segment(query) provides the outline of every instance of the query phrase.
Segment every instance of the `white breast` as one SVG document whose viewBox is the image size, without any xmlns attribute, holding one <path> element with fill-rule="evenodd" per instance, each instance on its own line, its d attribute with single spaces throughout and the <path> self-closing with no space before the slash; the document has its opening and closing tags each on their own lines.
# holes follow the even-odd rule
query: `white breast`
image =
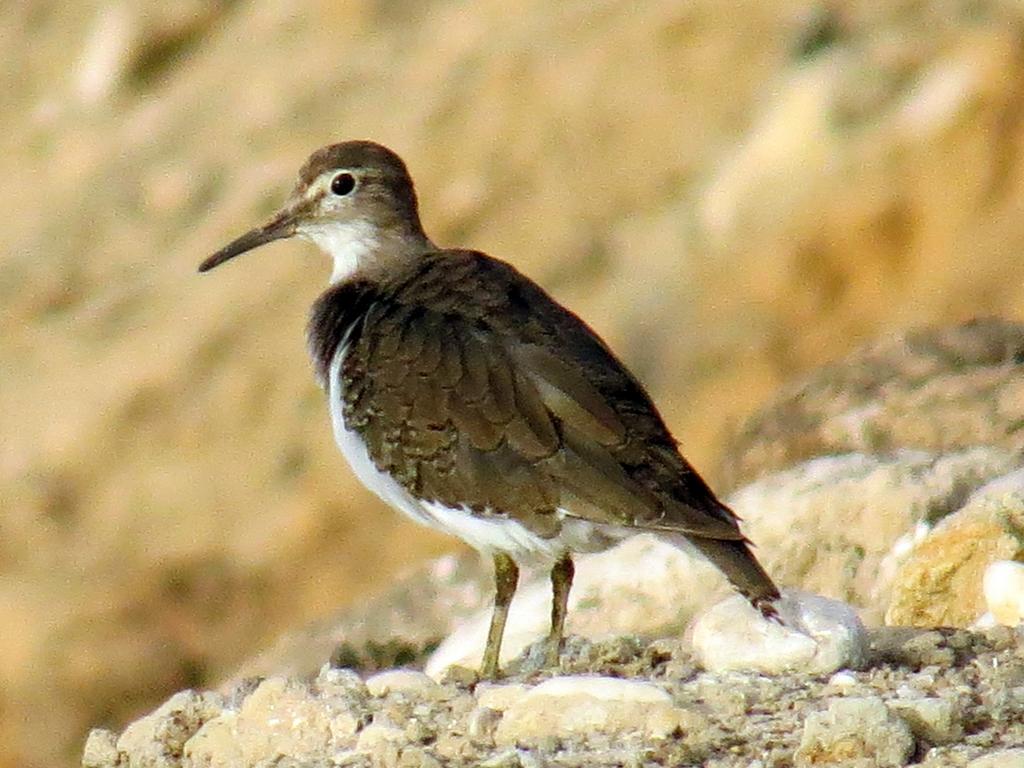
<svg viewBox="0 0 1024 768">
<path fill-rule="evenodd" d="M 389 475 L 379 470 L 374 464 L 360 435 L 346 426 L 343 409 L 343 385 L 340 374 L 347 347 L 343 344 L 335 354 L 330 367 L 327 392 L 336 442 L 355 474 L 365 486 L 392 507 L 402 512 L 417 522 L 456 536 L 483 553 L 506 552 L 520 563 L 552 563 L 565 551 L 585 551 L 604 548 L 607 543 L 594 526 L 584 521 L 566 520 L 561 536 L 551 539 L 541 538 L 517 522 L 497 517 L 485 518 L 474 516 L 465 508 L 452 508 L 434 501 L 419 501 Z"/>
</svg>

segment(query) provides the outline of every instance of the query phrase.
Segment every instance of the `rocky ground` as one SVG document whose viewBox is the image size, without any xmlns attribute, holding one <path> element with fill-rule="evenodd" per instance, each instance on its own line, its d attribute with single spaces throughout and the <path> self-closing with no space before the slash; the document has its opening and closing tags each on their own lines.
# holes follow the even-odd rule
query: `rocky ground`
<svg viewBox="0 0 1024 768">
<path fill-rule="evenodd" d="M 888 629 L 873 630 L 868 658 L 862 668 L 821 676 L 793 673 L 773 676 L 736 672 L 714 674 L 700 671 L 683 640 L 644 641 L 632 635 L 597 643 L 571 638 L 559 670 L 538 673 L 529 652 L 512 665 L 509 676 L 498 683 L 479 682 L 467 668 L 453 668 L 437 682 L 417 671 L 390 671 L 364 679 L 350 670 L 326 666 L 307 683 L 279 677 L 242 680 L 224 692 L 182 692 L 120 734 L 94 730 L 86 745 L 83 768 L 210 766 L 277 766 L 281 768 L 485 766 L 492 768 L 555 766 L 705 766 L 709 768 L 776 768 L 819 765 L 1018 768 L 1024 764 L 1024 632 L 1001 627 L 985 631 Z"/>
</svg>

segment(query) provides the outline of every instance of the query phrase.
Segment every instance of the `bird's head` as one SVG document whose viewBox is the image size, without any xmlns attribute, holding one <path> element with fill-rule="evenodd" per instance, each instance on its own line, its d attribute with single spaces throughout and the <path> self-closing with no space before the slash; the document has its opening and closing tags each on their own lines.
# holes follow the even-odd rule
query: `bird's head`
<svg viewBox="0 0 1024 768">
<path fill-rule="evenodd" d="M 388 258 L 402 258 L 430 247 L 419 220 L 417 200 L 412 180 L 404 163 L 398 155 L 381 145 L 367 141 L 350 141 L 323 147 L 310 157 L 300 171 L 298 182 L 285 204 L 269 221 L 237 238 L 205 260 L 199 267 L 199 272 L 205 272 L 240 254 L 275 240 L 298 236 L 313 242 L 334 259 L 333 281 L 337 281 Z"/>
</svg>

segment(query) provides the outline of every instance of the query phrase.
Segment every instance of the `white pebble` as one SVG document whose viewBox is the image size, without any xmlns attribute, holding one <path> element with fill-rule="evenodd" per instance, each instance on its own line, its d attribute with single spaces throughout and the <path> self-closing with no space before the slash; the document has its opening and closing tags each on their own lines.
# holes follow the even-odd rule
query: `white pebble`
<svg viewBox="0 0 1024 768">
<path fill-rule="evenodd" d="M 495 731 L 495 740 L 498 745 L 531 745 L 553 736 L 560 737 L 601 733 L 612 735 L 641 734 L 647 738 L 664 739 L 679 731 L 685 732 L 696 731 L 708 727 L 704 715 L 675 707 L 667 693 L 649 683 L 594 676 L 590 677 L 556 677 L 542 683 L 520 697 L 506 709 Z"/>
<path fill-rule="evenodd" d="M 1024 749 L 1017 748 L 992 752 L 977 758 L 968 763 L 967 768 L 1019 768 L 1024 765 Z"/>
<path fill-rule="evenodd" d="M 997 623 L 1009 626 L 1015 626 L 1024 622 L 1024 563 L 1005 560 L 992 562 L 986 569 L 983 578 L 983 591 L 988 611 Z"/>
<path fill-rule="evenodd" d="M 371 695 L 375 697 L 384 696 L 393 691 L 406 693 L 425 698 L 431 698 L 439 689 L 439 685 L 427 675 L 419 671 L 398 669 L 384 671 L 372 676 L 366 680 L 366 686 Z"/>
<path fill-rule="evenodd" d="M 853 675 L 846 671 L 840 671 L 831 676 L 828 683 L 831 686 L 839 688 L 846 688 L 856 685 L 858 679 Z"/>
<path fill-rule="evenodd" d="M 406 740 L 405 732 L 396 726 L 389 723 L 381 723 L 373 722 L 363 728 L 359 735 L 356 745 L 356 749 L 362 752 L 376 752 L 388 747 L 393 747 L 404 744 Z"/>
<path fill-rule="evenodd" d="M 507 709 L 526 694 L 530 689 L 524 684 L 503 684 L 483 683 L 478 685 L 474 693 L 476 697 L 478 706 L 501 712 Z"/>
<path fill-rule="evenodd" d="M 744 670 L 775 674 L 790 671 L 804 671 L 817 674 L 831 673 L 842 668 L 857 668 L 864 663 L 867 641 L 866 632 L 853 608 L 843 602 L 789 589 L 776 605 L 782 623 L 766 619 L 741 596 L 735 595 L 711 607 L 695 620 L 691 637 L 696 654 L 703 666 L 710 671 Z"/>
<path fill-rule="evenodd" d="M 650 683 L 598 676 L 559 676 L 548 679 L 534 688 L 531 693 L 535 696 L 568 697 L 582 695 L 605 701 L 618 701 L 644 703 L 670 702 L 671 698 L 665 691 Z"/>
</svg>

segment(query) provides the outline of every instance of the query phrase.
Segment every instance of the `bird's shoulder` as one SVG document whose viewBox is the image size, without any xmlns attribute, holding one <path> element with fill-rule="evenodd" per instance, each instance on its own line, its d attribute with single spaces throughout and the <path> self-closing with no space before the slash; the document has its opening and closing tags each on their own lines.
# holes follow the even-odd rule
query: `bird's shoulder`
<svg viewBox="0 0 1024 768">
<path fill-rule="evenodd" d="M 518 313 L 521 319 L 528 311 L 526 294 L 544 293 L 535 283 L 508 263 L 478 251 L 457 249 L 446 249 L 426 253 L 382 284 L 382 292 L 391 302 L 409 306 L 419 306 L 422 310 L 439 313 L 455 320 L 478 322 L 499 329 L 501 315 L 521 309 Z"/>
<path fill-rule="evenodd" d="M 585 321 L 555 300 L 545 289 L 510 264 L 477 251 L 452 249 L 426 253 L 415 263 L 375 288 L 364 286 L 345 296 L 345 302 L 365 307 L 364 317 L 357 330 L 362 347 L 360 360 L 352 359 L 353 366 L 363 364 L 381 382 L 389 378 L 409 384 L 408 371 L 419 371 L 418 388 L 431 388 L 424 379 L 431 379 L 434 388 L 447 389 L 449 380 L 477 381 L 482 389 L 490 382 L 506 378 L 537 391 L 545 409 L 562 422 L 585 427 L 589 436 L 608 446 L 624 442 L 628 431 L 643 441 L 675 445 L 645 388 Z M 448 397 L 448 402 L 457 403 L 460 398 Z M 530 399 L 520 394 L 518 402 Z"/>
<path fill-rule="evenodd" d="M 494 344 L 519 345 L 546 349 L 600 384 L 608 377 L 621 378 L 626 389 L 642 390 L 640 384 L 593 329 L 579 316 L 554 299 L 543 287 L 509 263 L 478 251 L 451 249 L 428 253 L 415 265 L 394 279 L 384 290 L 384 300 L 396 309 L 400 307 L 414 311 L 417 316 L 432 314 L 447 323 L 471 326 L 480 338 Z"/>
</svg>

